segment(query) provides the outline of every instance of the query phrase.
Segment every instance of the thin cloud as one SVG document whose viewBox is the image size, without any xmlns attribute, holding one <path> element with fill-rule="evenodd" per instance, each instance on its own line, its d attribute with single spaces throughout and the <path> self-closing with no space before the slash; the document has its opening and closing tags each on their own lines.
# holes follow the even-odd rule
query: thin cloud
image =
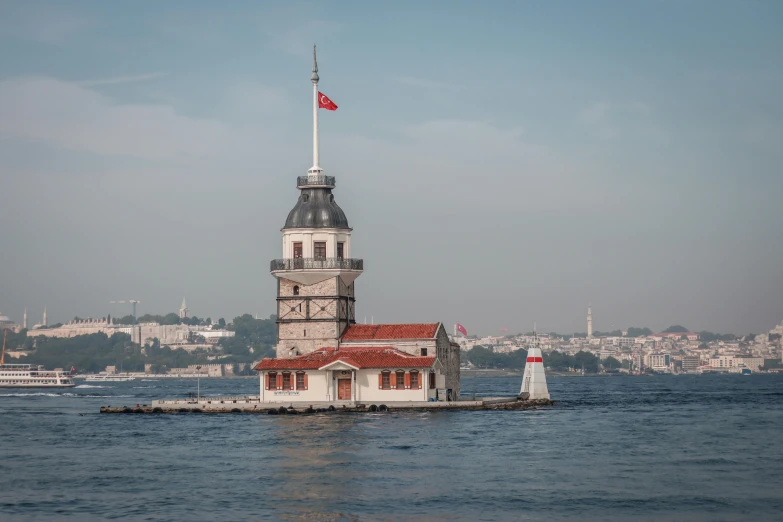
<svg viewBox="0 0 783 522">
<path fill-rule="evenodd" d="M 153 73 L 149 73 L 136 75 L 127 75 L 103 78 L 78 82 L 77 85 L 84 87 L 107 85 L 114 85 L 132 83 L 148 81 L 168 76 L 170 72 L 157 72 Z"/>
<path fill-rule="evenodd" d="M 42 142 L 64 149 L 103 155 L 121 155 L 146 159 L 164 159 L 187 161 L 216 154 L 222 147 L 232 143 L 235 138 L 221 122 L 202 118 L 193 118 L 178 114 L 171 106 L 146 104 L 121 104 L 95 91 L 76 84 L 45 77 L 41 78 L 20 78 L 0 81 L 0 114 L 4 115 L 0 122 L 0 135 L 31 141 Z"/>
<path fill-rule="evenodd" d="M 399 83 L 412 86 L 435 90 L 447 90 L 452 91 L 461 90 L 460 86 L 443 82 L 422 78 L 406 76 L 402 76 L 394 79 Z"/>
<path fill-rule="evenodd" d="M 40 9 L 20 2 L 4 7 L 0 19 L 0 35 L 9 35 L 16 38 L 53 45 L 58 45 L 77 37 L 98 26 L 98 21 L 94 14 L 77 12 L 73 7 L 65 8 L 50 5 L 45 9 Z"/>
<path fill-rule="evenodd" d="M 649 116 L 652 112 L 651 108 L 648 104 L 639 101 L 623 102 L 612 102 L 603 100 L 596 102 L 591 105 L 580 112 L 578 118 L 582 123 L 591 124 L 601 123 L 613 118 L 624 117 L 632 117 Z"/>
</svg>

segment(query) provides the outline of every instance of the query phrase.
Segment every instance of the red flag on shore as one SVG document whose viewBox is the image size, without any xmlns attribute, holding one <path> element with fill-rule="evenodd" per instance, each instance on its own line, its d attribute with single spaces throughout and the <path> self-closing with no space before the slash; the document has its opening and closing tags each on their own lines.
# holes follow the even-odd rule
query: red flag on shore
<svg viewBox="0 0 783 522">
<path fill-rule="evenodd" d="M 331 100 L 325 95 L 319 91 L 318 94 L 319 108 L 323 108 L 332 111 L 337 110 L 338 106 Z"/>
<path fill-rule="evenodd" d="M 457 331 L 461 333 L 466 336 L 467 336 L 467 331 L 464 326 L 459 323 L 457 323 Z"/>
</svg>

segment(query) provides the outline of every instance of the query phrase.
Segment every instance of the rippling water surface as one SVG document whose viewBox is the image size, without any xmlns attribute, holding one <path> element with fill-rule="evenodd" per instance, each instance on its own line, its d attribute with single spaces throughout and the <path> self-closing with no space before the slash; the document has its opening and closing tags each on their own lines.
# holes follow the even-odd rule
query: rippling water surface
<svg viewBox="0 0 783 522">
<path fill-rule="evenodd" d="M 550 377 L 550 391 L 558 406 L 532 411 L 343 414 L 323 416 L 276 416 L 245 414 L 98 415 L 100 405 L 147 404 L 154 398 L 181 397 L 196 389 L 193 379 L 86 384 L 65 391 L 0 389 L 0 521 L 43 520 L 342 520 L 781 520 L 783 500 L 783 375 L 716 376 L 598 377 Z M 202 395 L 257 394 L 255 379 L 202 379 Z M 519 391 L 520 378 L 476 378 L 476 395 L 512 395 Z M 462 388 L 472 393 L 474 382 L 465 377 Z"/>
</svg>

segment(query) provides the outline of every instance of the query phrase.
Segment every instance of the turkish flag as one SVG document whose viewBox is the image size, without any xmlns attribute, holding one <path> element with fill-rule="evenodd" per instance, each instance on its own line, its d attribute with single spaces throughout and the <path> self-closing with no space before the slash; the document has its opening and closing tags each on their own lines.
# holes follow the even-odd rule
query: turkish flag
<svg viewBox="0 0 783 522">
<path fill-rule="evenodd" d="M 463 334 L 463 335 L 467 336 L 467 331 L 464 326 L 459 323 L 457 323 L 457 331 Z"/>
<path fill-rule="evenodd" d="M 318 91 L 319 108 L 323 108 L 332 111 L 337 110 L 338 106 L 331 100 L 325 95 Z"/>
</svg>

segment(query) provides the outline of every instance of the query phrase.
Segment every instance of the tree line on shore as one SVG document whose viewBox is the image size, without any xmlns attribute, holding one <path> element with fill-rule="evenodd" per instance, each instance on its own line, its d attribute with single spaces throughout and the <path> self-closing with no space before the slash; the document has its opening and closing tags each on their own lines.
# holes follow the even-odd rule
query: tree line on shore
<svg viewBox="0 0 783 522">
<path fill-rule="evenodd" d="M 161 346 L 157 339 L 142 346 L 132 342 L 129 334 L 117 333 L 107 336 L 104 332 L 67 338 L 39 337 L 28 337 L 26 329 L 18 333 L 8 332 L 7 350 L 26 351 L 25 355 L 15 359 L 6 358 L 6 362 L 43 365 L 48 368 L 75 368 L 81 372 L 94 372 L 103 371 L 105 367 L 113 365 L 126 371 L 143 371 L 145 364 L 151 364 L 154 372 L 161 372 L 171 368 L 185 367 L 192 364 L 205 364 L 210 363 L 233 364 L 238 373 L 249 372 L 249 364 L 264 357 L 274 357 L 274 346 L 276 342 L 276 316 L 265 319 L 255 319 L 249 313 L 235 318 L 231 324 L 223 323 L 224 327 L 235 332 L 235 337 L 220 338 L 218 345 L 223 358 L 210 360 L 208 356 L 214 354 L 202 348 L 189 352 L 180 347 Z"/>
<path fill-rule="evenodd" d="M 593 331 L 593 337 L 646 337 L 656 333 L 648 327 L 631 327 L 624 331 L 619 329 L 608 331 Z M 756 335 L 752 333 L 746 335 L 722 334 L 706 331 L 694 332 L 699 335 L 699 340 L 706 343 L 717 341 L 724 341 L 728 342 L 737 341 L 751 341 Z M 548 335 L 568 341 L 573 338 L 587 338 L 587 332 L 579 332 L 571 334 L 562 334 L 555 332 L 550 332 Z M 692 332 L 682 325 L 671 325 L 660 333 L 680 333 L 685 334 Z M 510 339 L 524 334 L 520 334 L 505 336 Z M 532 336 L 534 332 L 529 332 L 523 335 Z"/>
<path fill-rule="evenodd" d="M 556 351 L 552 351 L 544 355 L 544 363 L 547 368 L 556 371 L 580 371 L 584 369 L 585 373 L 599 373 L 602 369 L 614 370 L 621 367 L 622 363 L 614 357 L 609 357 L 602 361 L 592 353 L 581 351 L 573 355 Z M 483 346 L 477 345 L 462 354 L 463 361 L 468 361 L 478 368 L 520 370 L 524 369 L 527 357 L 527 350 L 523 349 L 516 350 L 509 353 L 497 353 Z"/>
</svg>

